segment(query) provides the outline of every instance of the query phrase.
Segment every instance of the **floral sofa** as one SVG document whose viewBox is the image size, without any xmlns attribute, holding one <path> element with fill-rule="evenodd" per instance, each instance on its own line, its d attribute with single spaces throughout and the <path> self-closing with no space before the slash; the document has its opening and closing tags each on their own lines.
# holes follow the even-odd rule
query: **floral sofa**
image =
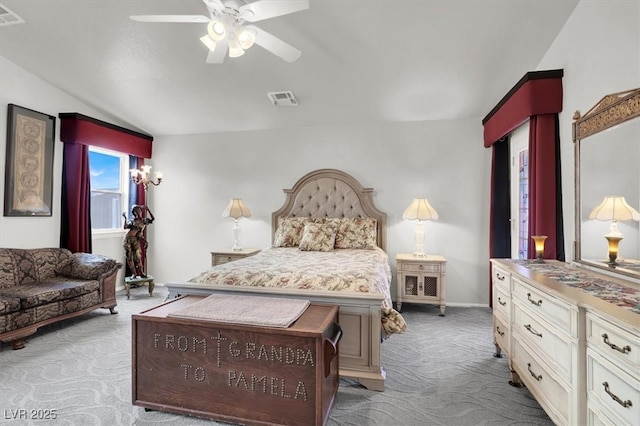
<svg viewBox="0 0 640 426">
<path fill-rule="evenodd" d="M 102 255 L 83 253 L 71 253 L 68 249 L 55 248 L 20 249 L 10 248 L 0 248 L 0 341 L 11 342 L 13 349 L 20 349 L 24 347 L 24 338 L 35 333 L 39 327 L 58 321 L 84 314 L 98 308 L 108 308 L 113 315 L 117 304 L 115 296 L 115 283 L 118 271 L 123 264 Z"/>
</svg>

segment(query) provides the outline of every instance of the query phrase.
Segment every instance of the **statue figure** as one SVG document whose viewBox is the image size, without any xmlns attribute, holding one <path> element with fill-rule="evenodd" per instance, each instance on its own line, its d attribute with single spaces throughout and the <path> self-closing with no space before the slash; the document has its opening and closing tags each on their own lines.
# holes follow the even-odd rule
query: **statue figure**
<svg viewBox="0 0 640 426">
<path fill-rule="evenodd" d="M 148 243 L 144 237 L 144 231 L 147 225 L 152 224 L 155 218 L 147 206 L 133 205 L 131 212 L 133 216 L 133 220 L 127 220 L 126 212 L 122 214 L 125 220 L 124 225 L 124 229 L 130 229 L 125 236 L 123 245 L 125 249 L 127 264 L 132 273 L 131 278 L 136 278 L 136 276 L 143 278 L 147 278 L 143 266 L 143 260 L 145 256 Z M 145 217 L 145 212 L 149 213 L 149 217 Z"/>
</svg>

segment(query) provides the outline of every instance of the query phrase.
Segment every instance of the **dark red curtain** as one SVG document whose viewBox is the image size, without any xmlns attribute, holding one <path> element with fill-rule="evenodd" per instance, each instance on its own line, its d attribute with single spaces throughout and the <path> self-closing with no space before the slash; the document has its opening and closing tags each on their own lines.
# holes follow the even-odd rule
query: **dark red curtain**
<svg viewBox="0 0 640 426">
<path fill-rule="evenodd" d="M 61 219 L 60 247 L 68 249 L 73 252 L 92 252 L 90 206 L 90 183 L 88 151 L 88 146 L 80 144 L 64 144 L 63 151 Z"/>
<path fill-rule="evenodd" d="M 61 120 L 60 137 L 64 145 L 62 181 L 62 198 L 60 242 L 60 246 L 75 252 L 92 252 L 91 233 L 90 204 L 89 146 L 96 146 L 139 157 L 139 163 L 144 162 L 141 157 L 150 158 L 153 137 L 76 113 L 62 113 L 58 115 Z M 143 196 L 138 199 L 140 204 L 146 202 Z"/>
<path fill-rule="evenodd" d="M 529 142 L 529 235 L 547 235 L 548 237 L 545 242 L 544 257 L 565 261 L 563 233 L 560 156 L 559 123 L 557 114 L 542 114 L 531 117 L 530 121 Z M 535 251 L 534 242 L 530 238 L 528 250 L 529 259 L 535 258 Z"/>
</svg>

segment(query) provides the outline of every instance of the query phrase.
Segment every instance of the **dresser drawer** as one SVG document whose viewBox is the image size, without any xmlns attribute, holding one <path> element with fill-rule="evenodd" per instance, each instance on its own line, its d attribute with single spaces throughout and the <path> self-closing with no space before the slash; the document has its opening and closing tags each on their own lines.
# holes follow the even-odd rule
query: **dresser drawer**
<svg viewBox="0 0 640 426">
<path fill-rule="evenodd" d="M 611 420 L 594 405 L 587 406 L 587 426 L 619 426 L 615 422 Z"/>
<path fill-rule="evenodd" d="M 399 267 L 401 271 L 408 272 L 426 272 L 437 273 L 441 272 L 441 264 L 433 263 L 423 263 L 405 262 L 401 262 Z"/>
<path fill-rule="evenodd" d="M 561 380 L 548 371 L 546 366 L 537 357 L 533 355 L 531 350 L 518 339 L 514 335 L 511 358 L 513 366 L 516 370 L 527 387 L 554 422 L 559 425 L 566 425 L 569 423 L 570 391 L 563 385 Z"/>
<path fill-rule="evenodd" d="M 568 333 L 574 337 L 577 337 L 577 310 L 572 310 L 570 305 L 544 292 L 533 287 L 517 278 L 513 278 L 513 289 L 512 293 L 513 297 L 519 300 L 533 312 L 545 319 L 550 323 Z"/>
<path fill-rule="evenodd" d="M 521 306 L 522 301 L 517 300 L 514 304 L 514 315 L 511 332 L 520 334 L 522 339 L 527 342 L 529 346 L 536 350 L 536 353 L 548 363 L 560 377 L 571 382 L 572 362 L 577 362 L 572 353 L 572 345 L 565 333 L 560 333 L 551 325 L 539 319 L 535 316 L 528 313 L 528 306 Z"/>
<path fill-rule="evenodd" d="M 587 348 L 587 398 L 590 405 L 593 398 L 599 405 L 603 407 L 605 412 L 613 413 L 628 425 L 640 425 L 640 380 L 632 377 L 602 357 L 592 349 Z"/>
<path fill-rule="evenodd" d="M 507 271 L 494 265 L 492 267 L 492 282 L 494 287 L 501 287 L 505 292 L 510 293 L 510 288 L 511 274 Z"/>
<path fill-rule="evenodd" d="M 590 312 L 587 312 L 587 322 L 586 333 L 588 345 L 599 350 L 601 354 L 617 364 L 625 365 L 625 370 L 628 369 L 630 373 L 640 380 L 640 337 L 622 329 L 616 325 Z"/>
<path fill-rule="evenodd" d="M 505 319 L 509 320 L 511 315 L 510 316 L 511 308 L 511 301 L 508 293 L 500 286 L 495 286 L 493 294 L 494 301 L 493 305 L 494 313 L 498 313 L 502 315 Z"/>
<path fill-rule="evenodd" d="M 215 258 L 214 262 L 214 266 L 217 265 L 223 264 L 237 260 L 238 260 L 243 258 L 247 256 L 229 255 L 216 255 Z"/>
<path fill-rule="evenodd" d="M 510 339 L 510 332 L 508 324 L 499 316 L 493 316 L 493 328 L 494 340 L 507 355 L 510 353 L 510 349 L 509 345 Z"/>
</svg>

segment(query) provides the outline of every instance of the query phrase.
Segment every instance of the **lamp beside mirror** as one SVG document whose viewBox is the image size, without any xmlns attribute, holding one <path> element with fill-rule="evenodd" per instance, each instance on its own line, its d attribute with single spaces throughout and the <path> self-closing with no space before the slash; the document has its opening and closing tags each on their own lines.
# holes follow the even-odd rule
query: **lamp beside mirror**
<svg viewBox="0 0 640 426">
<path fill-rule="evenodd" d="M 536 258 L 536 262 L 541 263 L 545 262 L 543 261 L 544 254 L 545 240 L 547 239 L 547 235 L 535 235 L 537 236 L 532 236 L 533 241 L 534 239 Z"/>
</svg>

